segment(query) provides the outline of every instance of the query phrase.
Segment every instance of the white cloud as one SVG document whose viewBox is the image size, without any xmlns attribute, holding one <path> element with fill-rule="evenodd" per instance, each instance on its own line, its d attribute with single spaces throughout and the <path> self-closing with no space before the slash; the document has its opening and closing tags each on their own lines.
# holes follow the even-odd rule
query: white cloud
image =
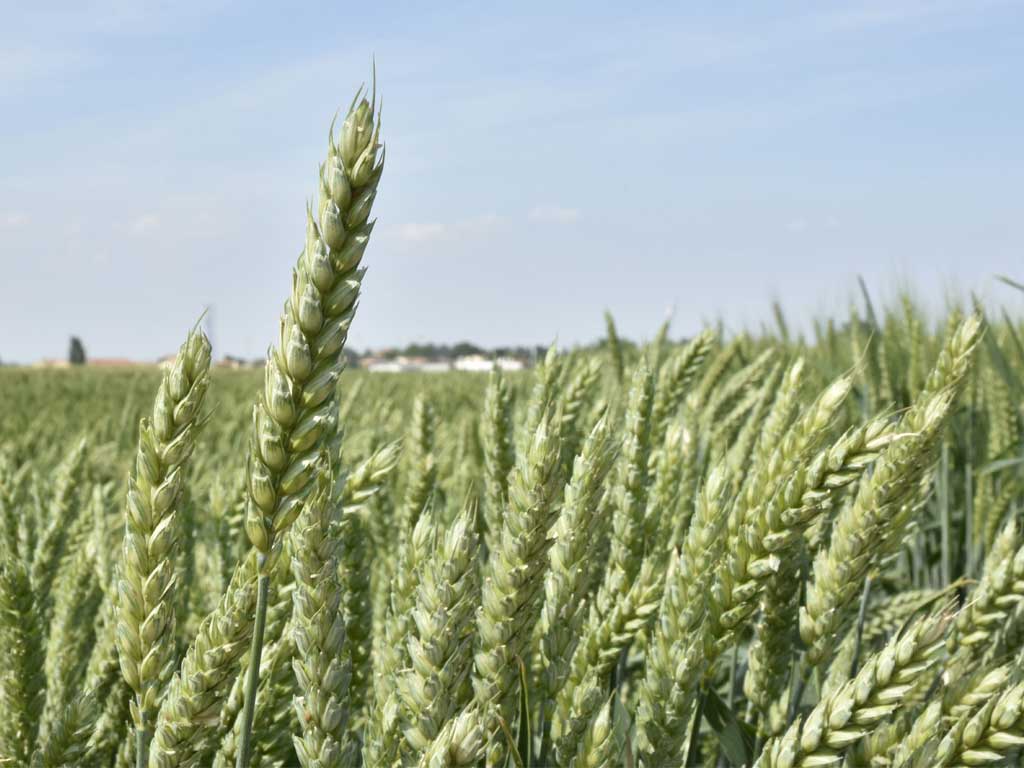
<svg viewBox="0 0 1024 768">
<path fill-rule="evenodd" d="M 0 217 L 0 229 L 15 229 L 23 227 L 30 223 L 30 218 L 26 213 L 14 211 L 6 214 Z"/>
<path fill-rule="evenodd" d="M 431 222 L 427 223 L 409 223 L 399 226 L 398 233 L 399 238 L 407 242 L 423 242 L 435 240 L 443 238 L 447 234 L 447 229 L 444 224 L 437 222 Z"/>
<path fill-rule="evenodd" d="M 502 221 L 501 217 L 493 213 L 489 213 L 460 221 L 456 223 L 455 227 L 458 232 L 468 234 L 483 234 L 493 231 Z"/>
<path fill-rule="evenodd" d="M 554 206 L 538 206 L 531 210 L 528 217 L 533 220 L 540 221 L 560 223 L 572 223 L 578 221 L 581 215 L 579 209 Z"/>
<path fill-rule="evenodd" d="M 788 231 L 797 234 L 810 231 L 831 230 L 837 229 L 841 226 L 841 222 L 839 218 L 833 214 L 829 214 L 820 219 L 800 216 L 790 219 L 785 226 Z"/>
<path fill-rule="evenodd" d="M 158 228 L 160 224 L 160 218 L 155 214 L 145 214 L 135 219 L 131 226 L 132 231 L 137 234 L 145 234 Z"/>
<path fill-rule="evenodd" d="M 499 226 L 503 219 L 496 214 L 491 213 L 456 221 L 451 223 L 433 222 L 416 223 L 412 222 L 399 226 L 397 230 L 397 237 L 406 242 L 419 243 L 431 241 L 459 239 L 486 235 L 492 232 Z"/>
</svg>

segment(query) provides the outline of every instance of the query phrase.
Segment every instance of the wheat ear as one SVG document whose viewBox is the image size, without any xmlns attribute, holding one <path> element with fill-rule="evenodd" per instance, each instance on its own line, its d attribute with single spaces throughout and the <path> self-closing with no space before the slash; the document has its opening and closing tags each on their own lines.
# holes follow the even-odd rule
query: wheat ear
<svg viewBox="0 0 1024 768">
<path fill-rule="evenodd" d="M 468 682 L 472 666 L 472 634 L 465 629 L 472 624 L 479 601 L 479 555 L 475 506 L 466 506 L 449 529 L 441 535 L 430 558 L 424 565 L 412 614 L 412 627 L 408 637 L 409 670 L 401 674 L 398 681 L 398 692 L 403 704 L 402 727 L 407 743 L 417 755 L 437 739 L 446 723 L 470 701 L 471 691 Z"/>
<path fill-rule="evenodd" d="M 881 651 L 869 657 L 855 677 L 818 704 L 803 722 L 797 721 L 782 736 L 769 741 L 754 768 L 809 768 L 831 764 L 837 761 L 846 750 L 887 718 L 900 704 L 903 697 L 936 662 L 944 643 L 944 634 L 949 620 L 949 616 L 932 616 L 918 621 L 899 637 L 895 638 Z"/>
<path fill-rule="evenodd" d="M 150 742 L 163 691 L 175 665 L 174 646 L 167 638 L 174 634 L 175 612 L 176 561 L 180 537 L 177 507 L 182 491 L 186 466 L 193 452 L 198 431 L 202 423 L 202 404 L 209 385 L 210 344 L 201 331 L 191 331 L 171 366 L 165 371 L 156 396 L 151 417 L 142 421 L 134 470 L 129 478 L 122 557 L 118 569 L 117 596 L 117 646 L 123 676 L 136 695 L 131 709 L 138 742 L 136 753 L 139 768 L 147 765 Z"/>
<path fill-rule="evenodd" d="M 296 522 L 292 566 L 295 582 L 291 628 L 295 651 L 292 663 L 298 690 L 294 705 L 302 733 L 294 739 L 295 752 L 303 768 L 348 768 L 355 765 L 358 754 L 357 745 L 348 740 L 348 688 L 351 675 L 351 663 L 346 650 L 345 620 L 341 611 L 343 591 L 338 580 L 339 554 L 342 539 L 333 528 L 336 506 L 330 497 L 329 468 L 325 459 L 316 491 Z"/>
<path fill-rule="evenodd" d="M 245 528 L 250 540 L 260 555 L 257 600 L 237 768 L 248 768 L 251 746 L 251 735 L 269 588 L 268 559 L 311 493 L 318 457 L 335 432 L 338 378 L 344 366 L 343 348 L 355 313 L 364 270 L 359 266 L 373 228 L 369 218 L 383 168 L 376 104 L 357 94 L 344 121 L 337 145 L 331 127 L 327 159 L 321 169 L 319 201 L 316 214 L 307 210 L 306 244 L 293 273 L 292 292 L 281 316 L 279 346 L 268 354 L 265 371 L 265 390 L 255 405 L 250 456 L 247 470 L 248 494 Z"/>
<path fill-rule="evenodd" d="M 511 723 L 514 718 L 519 667 L 528 648 L 540 611 L 548 549 L 551 544 L 548 533 L 558 510 L 556 503 L 559 492 L 559 447 L 545 414 L 510 479 L 509 502 L 498 543 L 487 563 L 477 624 L 478 640 L 473 681 L 476 702 L 483 718 L 486 737 L 486 764 L 491 768 L 505 764 L 506 748 L 500 722 Z"/>
</svg>

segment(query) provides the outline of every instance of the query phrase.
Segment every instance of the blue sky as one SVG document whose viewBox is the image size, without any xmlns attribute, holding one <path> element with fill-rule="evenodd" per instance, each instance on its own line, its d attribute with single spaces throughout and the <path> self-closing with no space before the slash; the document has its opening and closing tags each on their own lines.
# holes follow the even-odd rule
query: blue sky
<svg viewBox="0 0 1024 768">
<path fill-rule="evenodd" d="M 880 299 L 909 284 L 927 302 L 973 289 L 1017 309 L 1021 299 L 991 280 L 995 272 L 1024 277 L 1024 2 L 674 3 L 339 3 L 143 2 L 11 3 L 2 1 L 0 36 L 0 359 L 25 361 L 65 355 L 69 334 L 81 335 L 91 355 L 151 358 L 174 349 L 206 305 L 211 305 L 217 352 L 259 357 L 273 337 L 332 117 L 377 64 L 388 153 L 362 304 L 350 339 L 356 349 L 425 340 L 503 344 L 587 341 L 602 333 L 601 310 L 611 308 L 626 336 L 650 337 L 670 308 L 680 336 L 721 315 L 732 329 L 759 324 L 777 297 L 798 324 L 818 312 L 845 313 L 861 273 Z"/>
</svg>

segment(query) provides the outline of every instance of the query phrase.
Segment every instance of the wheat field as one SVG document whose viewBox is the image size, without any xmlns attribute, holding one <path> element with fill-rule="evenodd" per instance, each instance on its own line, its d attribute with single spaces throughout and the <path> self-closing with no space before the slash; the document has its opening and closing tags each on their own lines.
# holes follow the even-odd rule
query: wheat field
<svg viewBox="0 0 1024 768">
<path fill-rule="evenodd" d="M 618 338 L 611 314 L 598 347 L 550 352 L 527 372 L 382 375 L 344 369 L 344 346 L 357 309 L 384 155 L 376 99 L 359 93 L 332 136 L 275 339 L 262 372 L 216 369 L 204 333 L 186 329 L 175 361 L 150 371 L 0 369 L 0 764 L 18 766 L 175 766 L 680 768 L 684 766 L 961 766 L 1019 764 L 1024 750 L 1024 533 L 1021 522 L 1023 323 L 991 306 L 951 303 L 937 319 L 907 296 L 876 308 L 864 294 L 846 316 L 821 318 L 807 334 L 790 332 L 782 312 L 758 333 L 692 329 L 677 338 L 667 324 L 642 346 Z"/>
</svg>

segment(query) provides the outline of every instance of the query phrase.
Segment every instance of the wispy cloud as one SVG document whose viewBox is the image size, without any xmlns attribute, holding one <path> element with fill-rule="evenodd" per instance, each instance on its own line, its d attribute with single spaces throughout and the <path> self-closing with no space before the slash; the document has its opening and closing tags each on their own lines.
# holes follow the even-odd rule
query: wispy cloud
<svg viewBox="0 0 1024 768">
<path fill-rule="evenodd" d="M 408 223 L 401 225 L 398 229 L 398 237 L 402 240 L 407 242 L 418 243 L 436 240 L 444 238 L 449 229 L 443 224 L 439 222 L 429 222 L 427 223 Z"/>
<path fill-rule="evenodd" d="M 503 218 L 493 213 L 488 213 L 462 220 L 456 223 L 456 232 L 469 235 L 485 234 L 493 231 L 502 223 Z"/>
<path fill-rule="evenodd" d="M 572 208 L 553 206 L 539 206 L 532 209 L 529 214 L 530 220 L 559 223 L 572 223 L 578 221 L 581 216 L 580 210 L 576 208 Z"/>
<path fill-rule="evenodd" d="M 788 231 L 796 234 L 800 234 L 812 230 L 830 230 L 837 229 L 841 223 L 839 218 L 832 213 L 821 218 L 810 218 L 803 216 L 796 216 L 786 222 L 785 227 Z"/>
<path fill-rule="evenodd" d="M 22 212 L 15 211 L 4 214 L 0 217 L 0 229 L 17 229 L 28 225 L 31 221 L 29 215 Z"/>
<path fill-rule="evenodd" d="M 397 230 L 398 238 L 406 242 L 418 243 L 441 240 L 450 240 L 483 236 L 492 232 L 500 226 L 503 221 L 502 217 L 493 213 L 489 213 L 448 223 L 436 222 L 412 222 L 399 226 Z"/>
<path fill-rule="evenodd" d="M 88 53 L 68 47 L 52 46 L 42 46 L 26 47 L 6 47 L 0 51 L 0 82 L 11 84 L 19 83 L 37 77 L 63 73 L 86 66 L 93 61 L 93 57 Z"/>
<path fill-rule="evenodd" d="M 159 228 L 160 224 L 160 217 L 152 213 L 147 213 L 136 218 L 131 225 L 131 230 L 136 234 L 145 234 L 153 231 Z"/>
</svg>

